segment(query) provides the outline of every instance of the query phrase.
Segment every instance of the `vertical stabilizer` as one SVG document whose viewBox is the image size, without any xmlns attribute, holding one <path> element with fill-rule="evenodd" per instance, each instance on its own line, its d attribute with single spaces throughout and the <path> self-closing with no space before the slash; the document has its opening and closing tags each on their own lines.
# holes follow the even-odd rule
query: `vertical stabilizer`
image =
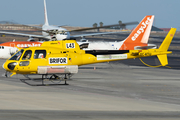
<svg viewBox="0 0 180 120">
<path fill-rule="evenodd" d="M 147 44 L 148 42 L 149 37 L 151 30 L 154 19 L 154 15 L 147 15 L 149 16 L 145 16 L 143 19 L 138 25 L 132 32 L 124 41 L 120 49 L 120 50 L 124 48 L 128 49 L 131 50 L 129 49 L 134 49 L 135 44 L 136 45 L 138 46 L 142 44 Z"/>
<path fill-rule="evenodd" d="M 176 31 L 176 28 L 171 28 L 169 32 L 163 42 L 159 48 L 160 49 L 158 50 L 167 51 L 173 38 Z"/>
<path fill-rule="evenodd" d="M 163 42 L 159 48 L 159 49 L 162 53 L 165 52 L 169 52 L 167 51 L 169 47 L 174 35 L 176 31 L 176 28 L 171 28 L 171 29 L 167 35 Z M 167 55 L 168 54 L 164 54 L 160 55 L 157 55 L 158 58 L 162 66 L 164 66 L 168 64 Z"/>
<path fill-rule="evenodd" d="M 45 0 L 44 1 L 44 13 L 45 17 L 44 15 L 45 19 L 45 25 L 49 25 L 47 15 L 46 2 Z"/>
</svg>

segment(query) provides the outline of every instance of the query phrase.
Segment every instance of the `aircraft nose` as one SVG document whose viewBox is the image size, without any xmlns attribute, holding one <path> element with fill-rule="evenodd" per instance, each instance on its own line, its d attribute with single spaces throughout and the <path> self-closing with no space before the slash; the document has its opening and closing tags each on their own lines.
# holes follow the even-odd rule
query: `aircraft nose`
<svg viewBox="0 0 180 120">
<path fill-rule="evenodd" d="M 7 65 L 7 66 L 10 70 L 14 70 L 15 67 L 17 63 L 16 62 L 12 62 Z"/>
<path fill-rule="evenodd" d="M 6 62 L 2 65 L 3 69 L 8 70 L 7 63 L 8 62 Z"/>
<path fill-rule="evenodd" d="M 15 67 L 17 63 L 15 62 L 11 62 L 9 63 L 5 62 L 2 67 L 6 70 L 14 70 Z"/>
</svg>

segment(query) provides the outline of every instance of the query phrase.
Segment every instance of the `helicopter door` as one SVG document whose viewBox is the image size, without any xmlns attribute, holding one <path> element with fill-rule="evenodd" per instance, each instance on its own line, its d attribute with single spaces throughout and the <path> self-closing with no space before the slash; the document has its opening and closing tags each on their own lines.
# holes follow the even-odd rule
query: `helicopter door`
<svg viewBox="0 0 180 120">
<path fill-rule="evenodd" d="M 47 64 L 46 53 L 47 53 L 46 50 L 35 50 L 34 57 L 34 62 L 38 63 L 38 66 L 45 66 Z"/>
<path fill-rule="evenodd" d="M 28 50 L 26 51 L 25 52 L 23 55 L 21 60 L 20 61 L 19 65 L 19 69 L 23 69 L 25 73 L 26 72 L 30 70 L 30 62 L 32 54 L 32 51 L 30 50 Z"/>
</svg>

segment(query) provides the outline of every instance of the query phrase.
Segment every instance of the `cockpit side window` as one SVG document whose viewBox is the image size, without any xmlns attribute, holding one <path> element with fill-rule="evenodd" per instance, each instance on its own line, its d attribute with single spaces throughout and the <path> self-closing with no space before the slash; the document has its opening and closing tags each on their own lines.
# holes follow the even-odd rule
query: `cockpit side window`
<svg viewBox="0 0 180 120">
<path fill-rule="evenodd" d="M 63 35 L 67 35 L 68 33 L 67 32 L 63 30 L 64 31 L 62 31 L 58 34 Z"/>
<path fill-rule="evenodd" d="M 24 54 L 22 60 L 29 60 L 31 58 L 32 52 L 31 50 L 27 50 Z"/>
<path fill-rule="evenodd" d="M 36 50 L 34 55 L 34 59 L 39 59 L 47 57 L 46 56 L 46 50 Z"/>
<path fill-rule="evenodd" d="M 0 46 L 0 49 L 4 49 L 4 46 Z"/>
</svg>

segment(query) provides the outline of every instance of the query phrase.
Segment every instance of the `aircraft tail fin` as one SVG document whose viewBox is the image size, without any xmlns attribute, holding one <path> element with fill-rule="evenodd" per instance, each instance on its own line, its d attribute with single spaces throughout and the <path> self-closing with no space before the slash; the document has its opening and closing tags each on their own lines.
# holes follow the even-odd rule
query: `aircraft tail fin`
<svg viewBox="0 0 180 120">
<path fill-rule="evenodd" d="M 151 30 L 154 19 L 154 15 L 147 15 L 149 16 L 145 16 L 143 19 L 138 25 L 131 33 L 124 41 L 124 42 L 120 48 L 119 50 L 123 49 L 125 48 L 129 50 L 132 49 L 130 50 L 134 49 L 134 45 L 136 45 L 147 44 L 149 39 L 149 37 Z M 129 44 L 130 43 L 132 44 Z"/>
<path fill-rule="evenodd" d="M 168 51 L 168 49 L 175 33 L 176 32 L 176 28 L 171 28 L 171 29 L 162 43 L 158 49 L 153 49 L 143 50 L 145 51 L 141 50 L 139 52 L 141 53 L 138 53 L 138 55 L 143 56 L 148 56 L 146 55 L 155 56 L 155 54 L 158 58 L 161 64 L 161 65 L 158 66 L 166 66 L 168 63 L 167 54 L 173 53 L 171 52 L 173 51 Z M 137 55 L 136 53 L 132 53 L 132 54 Z M 153 67 L 155 66 L 151 66 L 149 67 Z M 141 58 L 140 60 L 142 61 Z M 149 66 L 148 64 L 147 66 Z"/>
<path fill-rule="evenodd" d="M 162 53 L 165 52 L 165 54 L 157 55 L 158 58 L 162 66 L 164 66 L 168 64 L 167 54 L 170 52 L 167 51 L 169 47 L 174 35 L 176 31 L 176 28 L 171 28 L 171 29 L 167 35 L 163 42 L 159 48 L 160 51 L 162 51 Z"/>
<path fill-rule="evenodd" d="M 176 31 L 176 28 L 171 28 L 169 32 L 163 42 L 159 48 L 159 50 L 166 51 L 167 51 L 170 45 Z"/>
<path fill-rule="evenodd" d="M 44 1 L 44 13 L 45 21 L 45 25 L 49 25 L 47 15 L 46 2 L 45 0 Z"/>
</svg>

